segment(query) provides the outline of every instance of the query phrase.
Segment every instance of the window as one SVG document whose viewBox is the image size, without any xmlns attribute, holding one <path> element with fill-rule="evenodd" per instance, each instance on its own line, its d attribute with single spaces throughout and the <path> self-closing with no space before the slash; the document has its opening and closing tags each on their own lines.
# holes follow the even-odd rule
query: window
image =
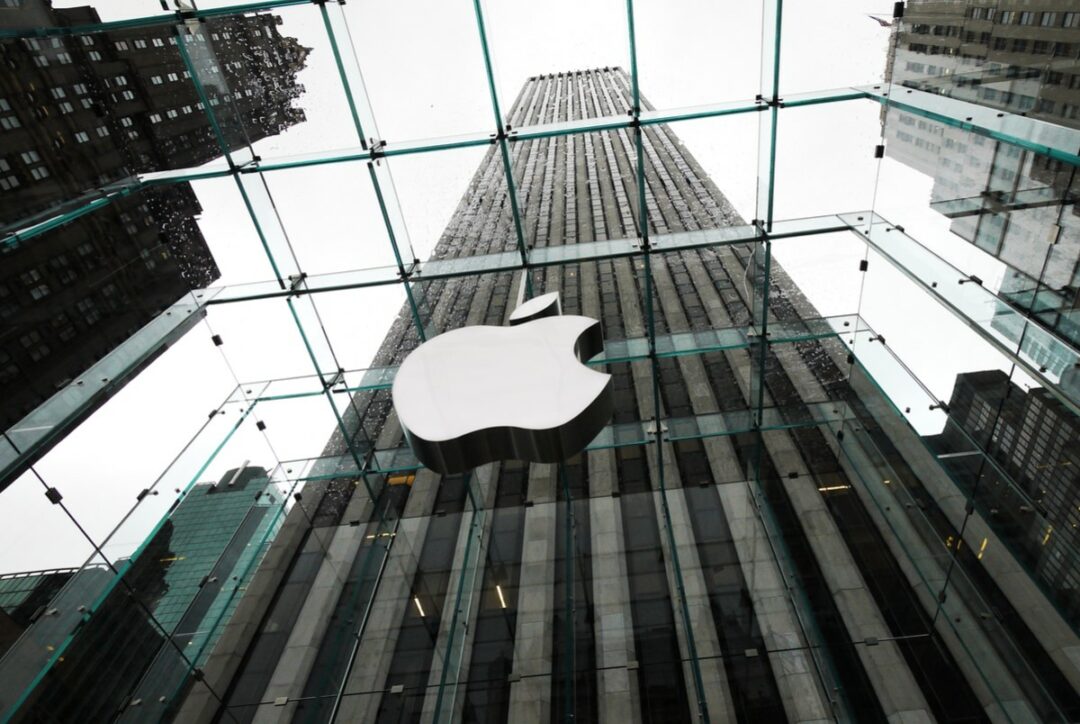
<svg viewBox="0 0 1080 724">
<path fill-rule="evenodd" d="M 163 38 L 153 38 L 152 43 L 154 47 L 164 47 L 165 44 Z"/>
<path fill-rule="evenodd" d="M 90 51 L 87 56 L 93 61 L 98 62 L 102 60 L 101 54 L 97 51 Z"/>
<path fill-rule="evenodd" d="M 154 113 L 149 115 L 149 120 L 155 124 L 161 122 L 162 118 L 160 114 Z"/>
<path fill-rule="evenodd" d="M 1019 25 L 1033 25 L 1035 21 L 1035 13 L 1027 11 L 1028 12 L 1019 12 Z"/>
<path fill-rule="evenodd" d="M 10 175 L 5 177 L 0 177 L 0 190 L 7 191 L 19 187 L 21 184 L 15 176 Z"/>
<path fill-rule="evenodd" d="M 0 384 L 7 384 L 16 379 L 19 375 L 19 370 L 8 353 L 0 352 Z M 6 311 L 7 307 L 2 308 Z"/>
<path fill-rule="evenodd" d="M 25 48 L 33 50 L 40 49 L 41 47 L 40 43 L 37 39 L 31 38 L 23 38 L 22 42 Z"/>
<path fill-rule="evenodd" d="M 50 349 L 43 341 L 40 335 L 35 329 L 20 337 L 20 343 L 30 358 L 34 361 L 39 361 L 50 353 Z"/>
<path fill-rule="evenodd" d="M 49 90 L 51 95 L 54 99 L 58 99 L 65 98 L 66 94 L 65 90 L 61 87 L 55 87 Z"/>
<path fill-rule="evenodd" d="M 178 117 L 179 113 L 176 109 L 170 109 L 166 111 L 166 117 L 170 119 L 174 119 Z"/>
<path fill-rule="evenodd" d="M 91 109 L 94 107 L 94 103 L 92 99 L 88 98 L 83 98 L 80 102 L 81 106 L 86 109 Z"/>
<path fill-rule="evenodd" d="M 121 93 L 121 97 L 123 100 L 130 101 L 135 99 L 135 95 L 133 91 L 126 90 Z"/>
<path fill-rule="evenodd" d="M 45 56 L 37 55 L 33 57 L 33 62 L 35 66 L 40 67 L 48 67 L 49 63 L 47 58 Z"/>
<path fill-rule="evenodd" d="M 1016 11 L 1002 11 L 999 16 L 998 22 L 1002 24 L 1009 24 L 1013 22 L 1016 15 Z"/>
<path fill-rule="evenodd" d="M 82 83 L 77 83 L 72 86 L 74 91 L 79 95 L 83 95 L 87 94 L 88 90 L 86 85 Z"/>
<path fill-rule="evenodd" d="M 80 36 L 80 41 L 83 45 L 88 47 L 94 45 L 94 38 L 88 35 Z"/>
<path fill-rule="evenodd" d="M 4 98 L 0 98 L 0 112 L 7 112 L 11 110 L 11 107 L 8 101 Z"/>
<path fill-rule="evenodd" d="M 129 44 L 125 41 L 116 41 L 115 44 L 115 48 L 121 51 L 125 51 L 129 49 Z"/>
<path fill-rule="evenodd" d="M 34 268 L 20 274 L 20 279 L 33 300 L 39 300 L 48 296 L 51 292 L 49 286 L 43 281 L 39 272 Z"/>
<path fill-rule="evenodd" d="M 51 319 L 50 326 L 54 334 L 62 341 L 69 341 L 75 337 L 77 333 L 75 328 L 66 314 L 62 313 Z"/>
<path fill-rule="evenodd" d="M 62 283 L 66 285 L 74 281 L 77 275 L 71 265 L 69 260 L 65 254 L 59 254 L 51 259 L 49 264 L 55 277 Z"/>
<path fill-rule="evenodd" d="M 10 163 L 4 158 L 0 158 L 0 172 L 10 171 L 11 169 Z"/>
<path fill-rule="evenodd" d="M 188 105 L 184 105 L 181 109 L 184 114 L 189 114 L 193 112 L 192 106 Z"/>
<path fill-rule="evenodd" d="M 72 58 L 68 52 L 62 52 L 56 55 L 58 61 L 62 64 L 72 64 Z"/>
<path fill-rule="evenodd" d="M 88 134 L 82 131 L 77 131 L 79 132 L 74 133 L 74 139 L 79 143 L 87 143 L 90 139 Z"/>
<path fill-rule="evenodd" d="M 30 172 L 32 177 L 36 180 L 42 180 L 46 178 L 50 175 L 46 167 L 42 166 L 38 166 L 32 168 Z"/>
<path fill-rule="evenodd" d="M 1043 12 L 1040 21 L 1040 25 L 1044 27 L 1051 27 L 1057 24 L 1057 12 Z"/>
<path fill-rule="evenodd" d="M 15 128 L 21 127 L 21 123 L 16 116 L 9 116 L 7 117 L 0 117 L 0 129 L 7 130 L 11 130 Z"/>
<path fill-rule="evenodd" d="M 1065 12 L 1063 14 L 1062 27 L 1080 27 L 1080 12 Z"/>
<path fill-rule="evenodd" d="M 60 110 L 63 114 L 68 114 L 74 112 L 74 106 L 70 102 L 64 101 L 60 103 L 59 102 L 58 106 Z"/>
<path fill-rule="evenodd" d="M 118 75 L 114 77 L 114 82 L 119 86 L 124 86 L 128 84 L 128 80 L 125 75 Z"/>
<path fill-rule="evenodd" d="M 147 47 L 146 41 L 143 39 L 138 39 L 133 41 L 134 47 L 139 49 L 143 49 Z"/>
<path fill-rule="evenodd" d="M 92 299 L 85 298 L 76 303 L 76 308 L 79 313 L 87 325 L 93 325 L 100 320 L 101 315 Z"/>
<path fill-rule="evenodd" d="M 169 81 L 178 81 L 179 77 L 178 73 L 174 72 L 169 72 L 171 73 L 168 73 L 167 77 Z"/>
<path fill-rule="evenodd" d="M 130 117 L 124 117 L 119 120 L 122 127 L 130 127 L 134 124 Z"/>
<path fill-rule="evenodd" d="M 23 162 L 28 164 L 34 163 L 40 161 L 40 157 L 38 153 L 33 150 L 23 152 L 20 156 Z"/>
</svg>

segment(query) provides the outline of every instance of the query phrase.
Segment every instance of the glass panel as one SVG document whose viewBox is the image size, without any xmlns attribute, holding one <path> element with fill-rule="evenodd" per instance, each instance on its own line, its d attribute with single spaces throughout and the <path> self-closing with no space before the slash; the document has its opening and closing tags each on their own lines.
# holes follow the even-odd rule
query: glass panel
<svg viewBox="0 0 1080 724">
<path fill-rule="evenodd" d="M 242 380 L 264 380 L 312 374 L 314 370 L 311 358 L 297 329 L 296 321 L 289 307 L 289 302 L 296 304 L 298 309 L 306 314 L 311 311 L 302 298 L 294 297 L 287 300 L 278 298 L 249 301 L 242 304 L 224 304 L 211 306 L 207 318 L 208 324 L 222 340 L 221 351 L 236 376 Z M 329 355 L 325 350 L 325 338 L 317 351 L 326 353 L 319 360 L 326 360 Z M 259 325 L 250 324 L 253 313 L 260 321 Z M 268 329 L 274 330 L 272 338 L 268 336 Z M 312 329 L 313 334 L 318 330 L 317 323 Z"/>
<path fill-rule="evenodd" d="M 747 60 L 758 56 L 762 24 L 762 10 L 756 5 L 696 6 L 686 3 L 674 7 L 658 2 L 634 2 L 636 38 L 641 93 L 647 100 L 641 105 L 668 108 L 735 99 L 752 99 L 759 91 L 755 64 L 747 64 Z M 673 60 L 669 54 L 673 47 L 680 47 L 679 57 Z M 722 69 L 743 66 L 744 72 L 732 73 Z M 612 10 L 612 17 L 618 17 L 616 10 Z"/>
<path fill-rule="evenodd" d="M 818 105 L 782 111 L 777 140 L 773 211 L 775 218 L 784 219 L 873 208 L 879 159 L 875 158 L 875 148 L 880 141 L 881 127 L 880 109 L 865 103 L 847 104 Z"/>
<path fill-rule="evenodd" d="M 894 80 L 903 85 L 1070 127 L 1076 128 L 1078 112 L 1067 91 L 1077 70 L 1075 47 L 1080 38 L 1080 26 L 1070 8 L 1016 8 L 1006 5 L 963 8 L 909 8 L 899 27 L 896 61 L 892 64 Z M 962 44 L 966 50 L 963 54 L 941 53 L 946 48 L 958 47 Z"/>
<path fill-rule="evenodd" d="M 363 73 L 371 105 L 383 139 L 391 146 L 408 139 L 450 135 L 492 129 L 493 118 L 482 52 L 474 16 L 469 7 L 436 6 L 428 9 L 425 23 L 417 24 L 414 17 L 390 7 L 372 7 L 346 4 L 343 8 L 355 53 Z M 418 47 L 426 48 L 431 55 L 415 53 Z M 437 64 L 428 61 L 435 57 L 442 59 Z M 344 44 L 340 33 L 336 33 L 339 43 Z M 399 42 L 405 37 L 410 38 L 408 43 Z"/>
<path fill-rule="evenodd" d="M 187 185 L 122 198 L 70 223 L 54 228 L 24 243 L 19 241 L 4 246 L 5 277 L 0 282 L 0 312 L 5 328 L 0 389 L 7 402 L 0 424 L 7 428 L 90 368 L 95 362 L 183 297 L 193 287 L 205 286 L 217 277 L 217 270 L 205 240 L 194 222 L 200 206 Z"/>
<path fill-rule="evenodd" d="M 1055 390 L 1067 404 L 1074 404 L 1080 392 L 1073 389 L 1078 382 L 1064 372 L 1073 366 L 1077 353 L 1045 330 L 1032 323 L 1024 321 L 1024 317 L 974 280 L 953 267 L 898 229 L 886 223 L 874 223 L 863 237 L 869 239 L 874 249 L 888 256 L 906 275 L 915 279 L 969 323 L 982 337 L 1010 355 L 1019 347 L 1018 359 L 1028 368 L 1039 373 L 1051 389 Z"/>
<path fill-rule="evenodd" d="M 5 437 L 7 445 L 0 453 L 0 470 L 5 477 L 11 474 L 31 455 L 44 451 L 58 438 L 66 434 L 81 417 L 102 403 L 106 396 L 123 385 L 146 364 L 196 324 L 202 315 L 203 299 L 209 295 L 200 292 L 189 294 L 165 310 L 108 354 L 30 413 L 7 430 Z"/>
<path fill-rule="evenodd" d="M 783 4 L 782 48 L 780 52 L 780 96 L 786 100 L 790 94 L 814 89 L 874 83 L 879 83 L 888 71 L 886 56 L 891 49 L 892 6 L 888 4 L 867 8 L 844 2 L 814 9 L 800 4 Z M 812 57 L 815 62 L 802 62 Z M 805 32 L 811 26 L 815 32 Z"/>
<path fill-rule="evenodd" d="M 377 198 L 372 188 L 366 163 L 340 163 L 335 165 L 297 168 L 264 174 L 276 215 L 286 233 L 300 271 L 309 275 L 318 275 L 352 269 L 365 269 L 395 265 L 396 259 L 388 239 Z M 325 221 L 317 225 L 311 223 L 313 214 Z M 260 216 L 260 224 L 264 226 L 274 221 L 273 216 L 265 221 Z"/>
</svg>

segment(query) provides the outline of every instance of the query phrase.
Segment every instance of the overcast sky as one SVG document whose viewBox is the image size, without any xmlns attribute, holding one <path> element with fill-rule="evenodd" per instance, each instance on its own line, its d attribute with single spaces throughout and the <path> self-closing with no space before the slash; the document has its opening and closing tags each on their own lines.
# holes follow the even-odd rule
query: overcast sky
<svg viewBox="0 0 1080 724">
<path fill-rule="evenodd" d="M 132 550 L 190 480 L 212 481 L 246 460 L 272 469 L 278 461 L 317 456 L 334 424 L 325 398 L 257 406 L 267 428 L 265 436 L 248 420 L 205 470 L 202 465 L 239 416 L 240 402 L 207 424 L 208 415 L 240 381 L 311 375 L 313 370 L 282 299 L 212 307 L 208 320 L 186 336 L 35 466 L 96 538 L 100 541 L 178 454 L 179 460 L 159 484 L 160 495 L 146 499 L 109 551 L 119 556 Z M 471 2 L 367 2 L 351 0 L 344 7 L 381 136 L 389 142 L 490 129 L 492 114 Z M 970 245 L 948 240 L 947 221 L 927 207 L 932 179 L 888 159 L 881 164 L 872 157 L 880 136 L 880 107 L 863 101 L 786 110 L 780 115 L 775 218 L 791 218 L 872 208 L 962 256 Z M 895 292 L 909 284 L 884 264 L 872 264 L 861 306 L 858 264 L 866 248 L 850 234 L 777 242 L 776 256 L 824 315 L 862 313 L 940 397 L 947 400 L 956 372 L 993 366 L 994 359 L 930 300 L 918 298 L 898 309 Z M 757 94 L 762 16 L 755 2 L 657 1 L 635 3 L 642 93 L 659 109 L 752 98 Z M 503 112 L 507 112 L 526 78 L 536 74 L 611 65 L 629 66 L 624 1 L 489 2 L 487 23 Z M 274 201 L 304 270 L 310 274 L 394 264 L 363 164 L 336 164 L 267 174 Z M 870 83 L 882 79 L 889 32 L 866 15 L 890 16 L 892 3 L 831 0 L 826 2 L 785 2 L 781 94 Z M 322 20 L 315 4 L 276 10 L 284 19 L 281 31 L 313 49 L 299 80 L 307 92 L 298 102 L 308 121 L 256 145 L 263 158 L 357 145 Z M 389 161 L 416 257 L 428 256 L 485 151 L 484 147 L 395 158 Z M 4 492 L 0 512 L 0 572 L 80 564 L 90 550 L 28 475 Z M 747 115 L 679 123 L 673 129 L 746 219 L 755 218 L 758 118 Z M 273 275 L 231 177 L 194 183 L 203 209 L 200 226 L 222 271 L 222 285 L 267 280 Z M 396 287 L 316 295 L 316 302 L 340 363 L 347 369 L 366 367 L 405 297 Z M 110 0 L 96 5 L 105 20 L 162 12 L 158 0 Z M 972 251 L 971 266 L 987 267 L 986 257 Z M 210 342 L 212 332 L 225 338 L 219 349 Z M 993 279 L 998 268 L 989 263 L 984 278 Z M 941 364 L 941 349 L 948 349 L 950 365 Z"/>
</svg>

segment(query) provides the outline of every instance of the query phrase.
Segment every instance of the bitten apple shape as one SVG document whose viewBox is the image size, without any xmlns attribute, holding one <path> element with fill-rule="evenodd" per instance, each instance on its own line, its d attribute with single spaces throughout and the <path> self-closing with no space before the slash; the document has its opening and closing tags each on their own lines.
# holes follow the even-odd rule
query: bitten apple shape
<svg viewBox="0 0 1080 724">
<path fill-rule="evenodd" d="M 424 465 L 442 474 L 458 473 L 495 460 L 513 459 L 552 464 L 580 452 L 606 425 L 613 412 L 611 376 L 588 368 L 583 363 L 603 350 L 602 328 L 596 319 L 560 314 L 557 292 L 524 302 L 511 316 L 511 327 L 470 326 L 436 336 L 413 351 L 400 366 L 392 390 L 394 406 L 413 452 Z"/>
</svg>

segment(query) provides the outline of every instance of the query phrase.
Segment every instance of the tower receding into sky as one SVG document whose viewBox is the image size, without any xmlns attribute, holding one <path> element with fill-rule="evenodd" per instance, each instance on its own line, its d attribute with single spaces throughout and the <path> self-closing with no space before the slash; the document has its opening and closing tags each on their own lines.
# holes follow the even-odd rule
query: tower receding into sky
<svg viewBox="0 0 1080 724">
<path fill-rule="evenodd" d="M 1061 641 L 1075 640 L 1067 621 L 1013 558 L 999 556 L 988 570 L 980 550 L 952 556 L 965 499 L 912 428 L 881 412 L 889 402 L 848 354 L 845 336 L 872 333 L 821 317 L 773 259 L 767 297 L 772 343 L 764 352 L 747 330 L 751 323 L 755 244 L 716 242 L 665 252 L 689 234 L 746 224 L 667 125 L 644 126 L 641 147 L 647 189 L 636 188 L 637 151 L 633 128 L 514 141 L 517 128 L 626 113 L 632 105 L 629 76 L 617 67 L 531 77 L 510 110 L 507 129 L 521 230 L 532 258 L 570 258 L 576 245 L 609 243 L 610 256 L 532 269 L 527 293 L 561 292 L 564 311 L 601 319 L 608 348 L 601 362 L 614 377 L 614 423 L 585 452 L 558 466 L 502 462 L 444 479 L 426 469 L 307 484 L 199 675 L 208 687 L 194 689 L 179 711 L 184 720 L 389 722 L 442 720 L 626 722 L 830 720 L 841 708 L 859 721 L 1037 720 L 1060 710 L 1080 717 L 1076 669 Z M 373 367 L 392 367 L 420 343 L 419 325 L 434 333 L 472 324 L 504 325 L 526 285 L 520 270 L 412 282 L 410 304 L 388 332 Z M 436 260 L 520 251 L 502 156 L 493 143 L 435 249 Z M 356 395 L 344 419 L 349 431 L 381 452 L 403 444 L 386 389 Z M 638 239 L 642 203 L 648 209 L 650 256 L 619 253 Z M 1008 524 L 987 515 L 987 539 L 1009 535 Z M 748 415 L 755 394 L 765 402 L 760 426 Z M 938 597 L 941 580 L 950 576 L 961 583 Z M 758 362 L 765 368 L 763 390 L 752 382 Z M 343 450 L 337 437 L 327 445 L 327 461 Z M 645 342 L 652 325 L 658 337 L 654 354 Z M 839 420 L 856 421 L 835 435 L 829 426 Z"/>
<path fill-rule="evenodd" d="M 310 50 L 277 30 L 280 18 L 269 13 L 182 25 L 163 24 L 65 36 L 46 32 L 66 27 L 91 27 L 101 21 L 94 7 L 53 8 L 43 0 L 29 0 L 1 8 L 0 29 L 40 28 L 41 37 L 5 38 L 0 46 L 0 234 L 0 422 L 5 430 L 56 392 L 76 381 L 84 371 L 190 290 L 209 286 L 220 274 L 196 220 L 202 209 L 189 183 L 178 184 L 127 196 L 136 174 L 200 165 L 304 121 L 303 112 L 291 105 L 304 89 L 295 80 Z M 64 218 L 64 214 L 91 199 L 101 204 L 100 212 Z M 205 113 L 205 103 L 220 109 L 221 127 L 215 131 Z M 200 97 L 189 71 L 205 72 Z M 178 31 L 192 49 L 181 55 Z"/>
</svg>

